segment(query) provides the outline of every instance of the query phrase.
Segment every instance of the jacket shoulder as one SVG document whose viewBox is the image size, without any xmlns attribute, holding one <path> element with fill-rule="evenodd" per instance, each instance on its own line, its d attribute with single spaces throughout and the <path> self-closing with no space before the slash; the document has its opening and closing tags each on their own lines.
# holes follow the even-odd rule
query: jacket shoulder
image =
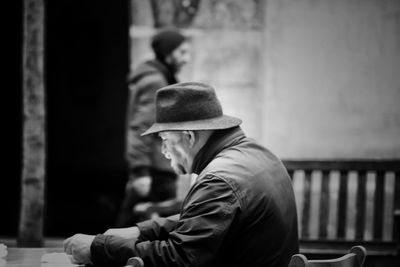
<svg viewBox="0 0 400 267">
<path fill-rule="evenodd" d="M 165 80 L 160 70 L 148 62 L 143 62 L 135 68 L 133 72 L 129 75 L 128 79 L 128 83 L 136 83 L 140 81 L 144 78 L 155 78 L 163 80 Z"/>
</svg>

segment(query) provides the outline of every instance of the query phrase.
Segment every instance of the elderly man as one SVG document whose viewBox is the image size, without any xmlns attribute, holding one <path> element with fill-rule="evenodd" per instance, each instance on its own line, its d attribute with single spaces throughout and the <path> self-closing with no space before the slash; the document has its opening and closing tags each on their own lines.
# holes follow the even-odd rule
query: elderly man
<svg viewBox="0 0 400 267">
<path fill-rule="evenodd" d="M 273 153 L 245 135 L 239 126 L 242 120 L 224 114 L 213 88 L 203 83 L 179 83 L 158 89 L 156 99 L 156 122 L 142 135 L 159 134 L 163 142 L 162 151 L 166 158 L 170 159 L 171 165 L 177 173 L 191 173 L 198 174 L 183 203 L 180 214 L 175 218 L 160 218 L 143 222 L 129 228 L 108 230 L 105 234 L 94 236 L 78 234 L 65 240 L 65 250 L 76 262 L 85 263 L 91 262 L 97 265 L 124 265 L 129 258 L 136 256 L 141 258 L 146 266 L 287 266 L 292 255 L 298 252 L 297 216 L 294 195 L 290 179 L 283 164 Z"/>
</svg>

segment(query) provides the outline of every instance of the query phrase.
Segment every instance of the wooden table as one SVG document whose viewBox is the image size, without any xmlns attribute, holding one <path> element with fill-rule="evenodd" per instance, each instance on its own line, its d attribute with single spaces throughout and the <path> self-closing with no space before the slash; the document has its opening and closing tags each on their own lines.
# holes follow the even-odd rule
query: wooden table
<svg viewBox="0 0 400 267">
<path fill-rule="evenodd" d="M 84 266 L 84 265 L 80 265 L 68 263 L 62 263 L 58 262 L 53 263 L 45 262 L 41 262 L 42 256 L 47 253 L 60 253 L 64 252 L 62 248 L 53 247 L 49 248 L 22 248 L 11 247 L 7 248 L 8 254 L 5 258 L 0 258 L 0 267 L 71 267 Z M 86 265 L 86 266 L 97 267 L 92 265 Z M 136 266 L 144 266 L 139 264 L 139 265 L 133 265 Z M 138 264 L 136 261 L 135 260 L 135 264 Z"/>
<path fill-rule="evenodd" d="M 77 266 L 72 264 L 48 263 L 41 263 L 41 257 L 46 253 L 52 253 L 56 252 L 59 253 L 63 252 L 63 248 L 15 248 L 11 247 L 7 248 L 8 254 L 5 258 L 0 258 L 0 267 L 57 267 Z"/>
</svg>

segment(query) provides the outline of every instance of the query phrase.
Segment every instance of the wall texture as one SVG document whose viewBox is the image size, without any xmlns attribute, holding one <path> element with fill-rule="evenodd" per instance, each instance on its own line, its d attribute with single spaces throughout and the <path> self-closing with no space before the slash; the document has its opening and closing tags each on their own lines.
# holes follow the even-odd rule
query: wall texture
<svg viewBox="0 0 400 267">
<path fill-rule="evenodd" d="M 312 157 L 339 157 L 382 158 L 400 157 L 400 2 L 393 0 L 358 0 L 320 1 L 304 0 L 267 1 L 266 10 L 264 57 L 265 67 L 263 71 L 264 82 L 263 137 L 262 142 L 285 158 Z"/>
<path fill-rule="evenodd" d="M 226 113 L 243 118 L 242 126 L 249 136 L 254 137 L 282 158 L 387 158 L 400 157 L 400 51 L 400 2 L 395 0 L 318 0 L 254 0 L 250 1 L 230 0 L 213 1 L 205 0 L 199 2 L 196 14 L 189 25 L 182 28 L 192 38 L 193 60 L 180 76 L 182 81 L 191 80 L 206 82 L 215 86 Z M 142 59 L 151 55 L 147 48 L 148 39 L 154 31 L 150 2 L 133 0 L 133 24 L 131 30 L 132 49 L 131 58 L 133 67 Z M 141 19 L 140 13 L 149 15 Z"/>
</svg>

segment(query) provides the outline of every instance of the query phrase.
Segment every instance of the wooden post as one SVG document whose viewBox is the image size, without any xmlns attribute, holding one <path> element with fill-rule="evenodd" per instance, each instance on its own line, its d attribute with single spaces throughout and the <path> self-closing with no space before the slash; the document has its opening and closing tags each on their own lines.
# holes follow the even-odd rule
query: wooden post
<svg viewBox="0 0 400 267">
<path fill-rule="evenodd" d="M 21 202 L 19 224 L 18 240 L 17 244 L 21 247 L 35 247 L 43 245 L 43 228 L 44 206 L 45 178 L 45 105 L 44 78 L 44 0 L 24 0 L 24 10 L 23 25 L 24 29 L 23 40 L 23 121 L 23 161 L 21 185 Z"/>
</svg>

